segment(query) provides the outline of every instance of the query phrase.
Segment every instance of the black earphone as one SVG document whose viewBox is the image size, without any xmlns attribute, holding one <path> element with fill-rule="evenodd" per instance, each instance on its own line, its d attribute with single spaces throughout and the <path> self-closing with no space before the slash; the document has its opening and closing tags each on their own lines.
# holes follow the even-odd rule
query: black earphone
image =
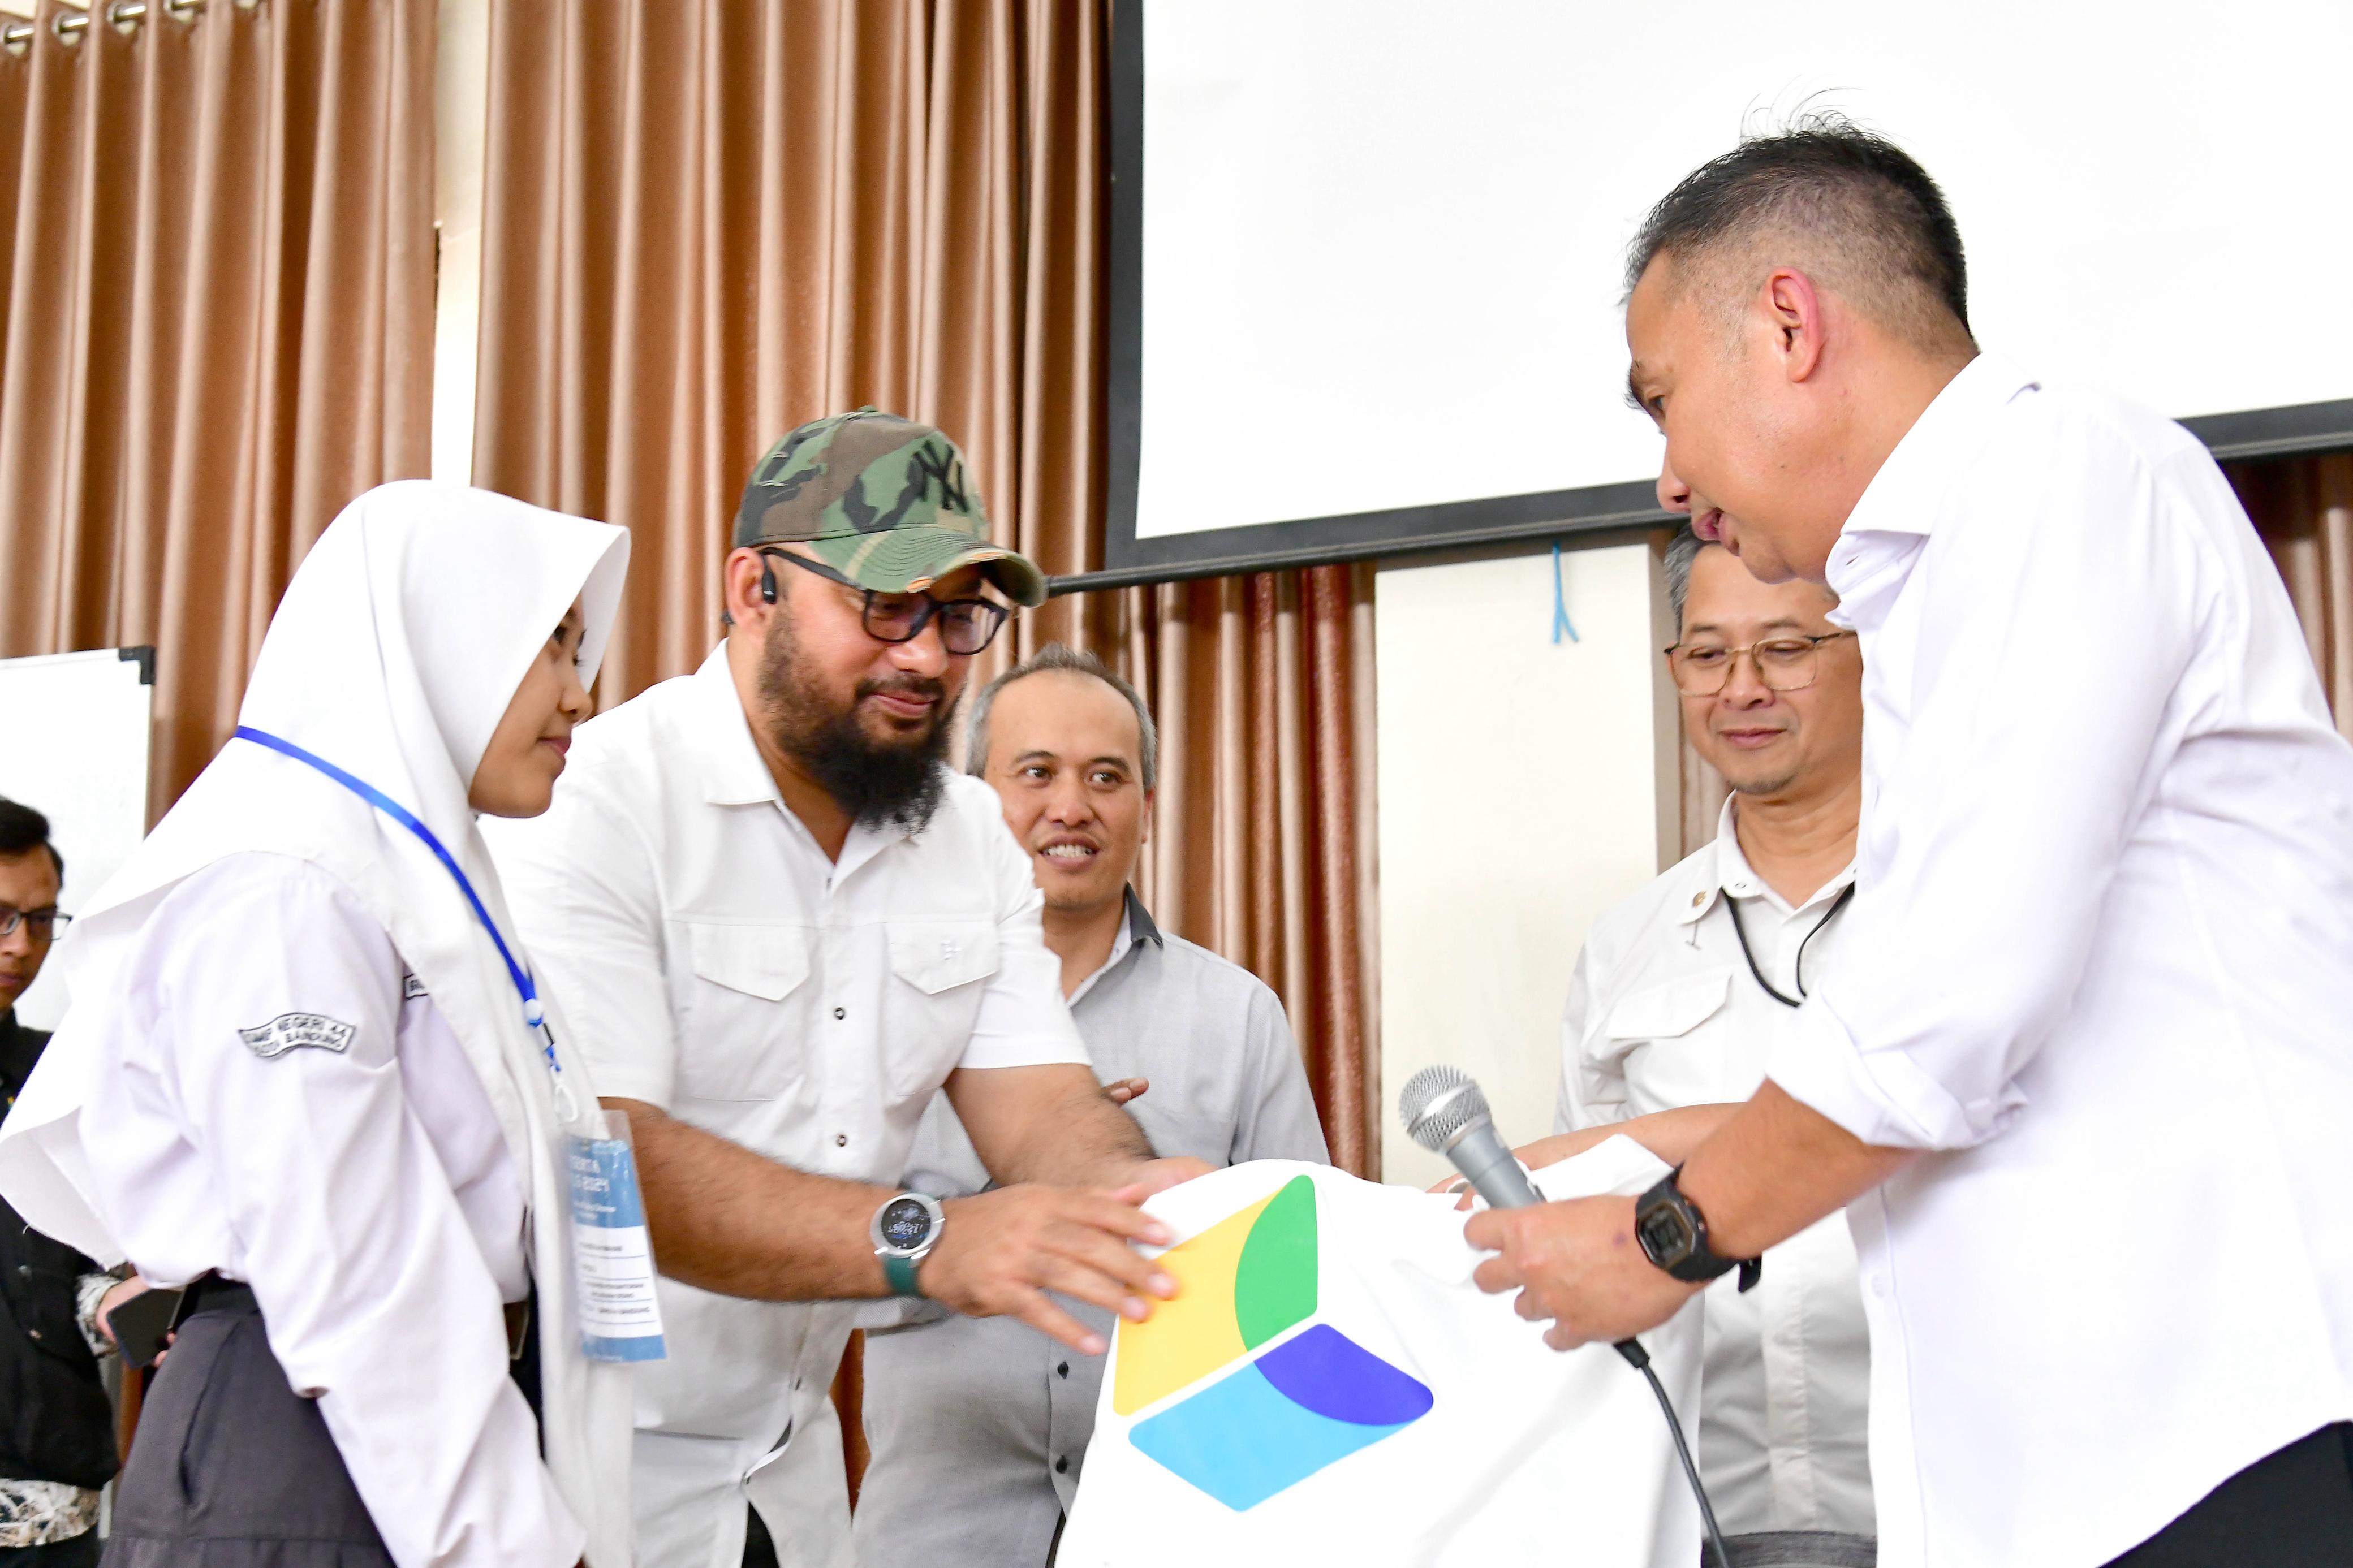
<svg viewBox="0 0 2353 1568">
<path fill-rule="evenodd" d="M 777 588 L 772 563 L 763 554 L 763 572 L 760 587 L 763 603 L 772 605 L 777 601 Z"/>
</svg>

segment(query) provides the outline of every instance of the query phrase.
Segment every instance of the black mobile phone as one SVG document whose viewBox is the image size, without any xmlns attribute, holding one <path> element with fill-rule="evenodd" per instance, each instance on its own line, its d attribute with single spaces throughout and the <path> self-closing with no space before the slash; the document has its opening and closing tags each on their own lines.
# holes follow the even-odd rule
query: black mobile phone
<svg viewBox="0 0 2353 1568">
<path fill-rule="evenodd" d="M 149 1289 L 120 1303 L 105 1314 L 107 1325 L 116 1342 L 126 1368 L 138 1369 L 151 1365 L 164 1352 L 166 1337 L 175 1322 L 183 1293 L 175 1289 Z"/>
</svg>

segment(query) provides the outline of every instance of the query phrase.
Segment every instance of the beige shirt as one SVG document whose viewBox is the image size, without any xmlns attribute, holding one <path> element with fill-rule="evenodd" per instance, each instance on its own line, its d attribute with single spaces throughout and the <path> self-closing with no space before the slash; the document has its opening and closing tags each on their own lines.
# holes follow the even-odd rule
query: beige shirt
<svg viewBox="0 0 2353 1568">
<path fill-rule="evenodd" d="M 1562 1086 L 1556 1129 L 1567 1131 L 1683 1106 L 1746 1100 L 1762 1082 L 1767 1054 L 1788 1008 L 1764 991 L 1744 956 L 1727 904 L 1736 903 L 1758 969 L 1784 995 L 1799 996 L 1799 952 L 1804 947 L 1804 985 L 1813 987 L 1829 972 L 1852 909 L 1821 924 L 1854 878 L 1851 866 L 1794 909 L 1763 882 L 1742 856 L 1734 828 L 1736 801 L 1727 800 L 1716 838 L 1600 920 L 1580 955 L 1564 1022 Z M 1727 1535 L 1803 1530 L 1872 1536 L 1875 1514 L 1867 1451 L 1869 1346 L 1853 1247 L 1843 1215 L 1831 1215 L 1767 1253 L 1759 1285 L 1744 1296 L 1731 1274 L 1707 1287 L 1698 1457 L 1718 1520 Z"/>
</svg>

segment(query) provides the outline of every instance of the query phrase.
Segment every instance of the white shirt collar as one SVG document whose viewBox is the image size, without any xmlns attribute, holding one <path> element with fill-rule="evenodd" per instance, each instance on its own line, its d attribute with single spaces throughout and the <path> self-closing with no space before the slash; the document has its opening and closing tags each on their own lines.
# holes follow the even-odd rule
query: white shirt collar
<svg viewBox="0 0 2353 1568">
<path fill-rule="evenodd" d="M 782 800 L 774 777 L 751 734 L 750 722 L 733 681 L 727 656 L 727 642 L 723 638 L 691 678 L 706 710 L 705 721 L 694 727 L 694 736 L 705 799 L 715 805 L 744 805 Z"/>
<path fill-rule="evenodd" d="M 1704 853 L 1693 858 L 1694 876 L 1686 896 L 1679 900 L 1672 917 L 1677 924 L 1689 925 L 1704 918 L 1715 905 L 1718 894 L 1736 899 L 1763 897 L 1786 912 L 1794 912 L 1754 869 L 1740 848 L 1735 822 L 1738 795 L 1728 795 L 1719 814 L 1719 832 Z M 1835 896 L 1855 879 L 1855 863 L 1851 859 L 1847 866 L 1810 896 L 1798 909 L 1810 908 Z"/>
<path fill-rule="evenodd" d="M 1955 477 L 1980 450 L 2000 411 L 2022 392 L 2039 389 L 2040 382 L 1998 356 L 1980 353 L 1943 388 L 1884 460 L 1850 514 L 1830 553 L 1826 580 L 1841 602 L 1831 617 L 1834 623 L 1853 629 L 1873 629 L 1941 514 L 1968 491 Z"/>
<path fill-rule="evenodd" d="M 723 639 L 691 677 L 706 710 L 703 721 L 693 729 L 705 800 L 717 805 L 752 805 L 771 801 L 815 847 L 814 836 L 783 800 L 774 775 L 752 737 L 749 720 L 729 667 L 726 644 Z M 904 826 L 891 824 L 879 827 L 855 822 L 834 865 L 833 880 L 838 881 L 887 847 L 910 836 Z"/>
</svg>

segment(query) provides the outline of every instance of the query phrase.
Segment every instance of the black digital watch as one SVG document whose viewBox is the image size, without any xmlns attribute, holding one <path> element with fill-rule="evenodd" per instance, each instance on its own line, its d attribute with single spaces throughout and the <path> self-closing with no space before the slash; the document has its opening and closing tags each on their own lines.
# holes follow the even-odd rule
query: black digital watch
<svg viewBox="0 0 2353 1568">
<path fill-rule="evenodd" d="M 1741 1272 L 1738 1289 L 1744 1292 L 1753 1288 L 1761 1276 L 1761 1258 L 1725 1258 L 1711 1248 L 1704 1215 L 1680 1190 L 1677 1182 L 1682 1166 L 1677 1166 L 1637 1200 L 1635 1228 L 1637 1240 L 1648 1260 L 1672 1277 L 1686 1283 L 1704 1283 L 1737 1268 Z"/>
</svg>

